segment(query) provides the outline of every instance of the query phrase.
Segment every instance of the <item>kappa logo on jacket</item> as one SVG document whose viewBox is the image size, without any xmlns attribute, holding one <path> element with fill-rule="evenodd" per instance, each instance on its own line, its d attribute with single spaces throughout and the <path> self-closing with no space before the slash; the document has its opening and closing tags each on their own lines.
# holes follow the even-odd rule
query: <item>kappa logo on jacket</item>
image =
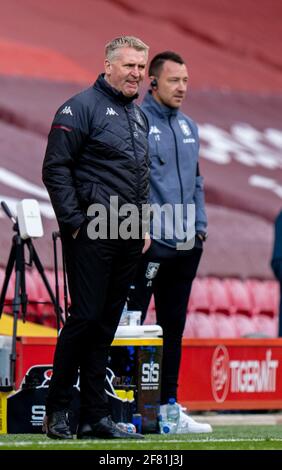
<svg viewBox="0 0 282 470">
<path fill-rule="evenodd" d="M 150 128 L 149 135 L 154 134 L 161 134 L 161 132 L 157 127 L 156 125 L 152 125 Z"/>
<path fill-rule="evenodd" d="M 65 106 L 64 109 L 59 113 L 62 114 L 71 114 L 69 115 L 73 116 L 73 114 L 70 106 Z"/>
<path fill-rule="evenodd" d="M 160 136 L 161 132 L 157 127 L 156 125 L 152 125 L 150 128 L 149 135 L 153 134 L 155 139 L 155 141 L 160 141 Z"/>
<path fill-rule="evenodd" d="M 118 116 L 118 113 L 111 107 L 107 107 L 106 115 L 109 115 L 114 116 L 114 115 Z"/>
</svg>

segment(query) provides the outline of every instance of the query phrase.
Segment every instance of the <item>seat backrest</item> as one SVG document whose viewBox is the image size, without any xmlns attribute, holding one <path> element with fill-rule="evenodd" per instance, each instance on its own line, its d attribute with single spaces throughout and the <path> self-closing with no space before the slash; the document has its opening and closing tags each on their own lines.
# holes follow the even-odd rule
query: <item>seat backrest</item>
<svg viewBox="0 0 282 470">
<path fill-rule="evenodd" d="M 254 308 L 254 314 L 265 315 L 272 317 L 276 315 L 278 308 L 278 303 L 276 304 L 277 300 L 275 300 L 276 288 L 276 283 L 271 281 L 262 281 L 253 279 L 245 282 L 249 290 L 252 300 Z"/>
<path fill-rule="evenodd" d="M 256 316 L 254 319 L 256 326 L 256 332 L 261 335 L 268 337 L 277 337 L 278 335 L 278 317 L 271 317 L 267 315 L 259 314 L 261 315 Z"/>
<path fill-rule="evenodd" d="M 216 313 L 211 314 L 211 316 L 214 326 L 216 334 L 216 337 L 221 338 L 234 338 L 238 337 L 238 332 L 236 326 L 236 321 L 235 316 L 222 313 L 214 312 Z"/>
<path fill-rule="evenodd" d="M 235 318 L 236 323 L 237 337 L 246 337 L 248 336 L 257 334 L 257 327 L 254 316 L 252 317 L 247 316 L 243 313 L 244 314 L 238 313 L 236 313 Z"/>
<path fill-rule="evenodd" d="M 222 280 L 217 278 L 211 277 L 208 282 L 209 282 L 209 289 L 211 301 L 212 310 L 213 312 L 222 313 L 226 315 L 232 315 L 232 304 L 228 289 L 227 290 L 226 283 Z"/>
<path fill-rule="evenodd" d="M 209 290 L 209 284 L 207 279 L 195 278 L 193 282 L 192 287 L 191 293 L 188 306 L 188 312 L 198 312 L 211 313 L 211 302 Z"/>
<path fill-rule="evenodd" d="M 228 290 L 230 297 L 232 305 L 233 312 L 252 317 L 253 313 L 253 308 L 252 299 L 249 290 L 244 281 L 237 279 L 230 278 L 224 281 Z"/>
<path fill-rule="evenodd" d="M 205 313 L 197 312 L 191 312 L 186 315 L 186 321 L 184 330 L 183 337 L 190 338 L 215 338 L 216 336 L 215 326 L 211 318 L 211 316 Z"/>
</svg>

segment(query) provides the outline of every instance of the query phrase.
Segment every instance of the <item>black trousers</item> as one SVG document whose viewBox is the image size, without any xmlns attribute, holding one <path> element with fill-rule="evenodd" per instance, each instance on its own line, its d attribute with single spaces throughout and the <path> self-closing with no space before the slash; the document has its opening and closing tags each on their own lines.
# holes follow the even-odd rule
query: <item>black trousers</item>
<svg viewBox="0 0 282 470">
<path fill-rule="evenodd" d="M 59 336 L 55 353 L 53 371 L 46 404 L 46 411 L 47 415 L 55 411 L 69 408 L 72 397 L 72 387 L 75 381 L 80 367 L 80 396 L 81 400 L 80 421 L 94 423 L 109 413 L 107 396 L 104 389 L 106 369 L 109 349 L 114 337 L 129 288 L 134 276 L 137 263 L 141 256 L 142 249 L 144 244 L 143 240 L 90 240 L 87 235 L 87 223 L 79 231 L 77 238 L 67 237 L 63 239 L 69 288 L 71 300 L 70 314 Z"/>
<path fill-rule="evenodd" d="M 133 285 L 135 289 L 131 290 L 128 305 L 130 309 L 142 311 L 142 322 L 145 318 L 152 294 L 154 293 L 157 323 L 163 328 L 163 354 L 161 388 L 161 404 L 166 404 L 170 398 L 177 398 L 178 379 L 181 356 L 181 349 L 182 337 L 185 325 L 187 308 L 193 280 L 195 277 L 202 253 L 202 242 L 197 239 L 193 249 L 185 252 L 167 248 L 156 242 L 152 242 L 150 249 L 141 258 Z"/>
</svg>

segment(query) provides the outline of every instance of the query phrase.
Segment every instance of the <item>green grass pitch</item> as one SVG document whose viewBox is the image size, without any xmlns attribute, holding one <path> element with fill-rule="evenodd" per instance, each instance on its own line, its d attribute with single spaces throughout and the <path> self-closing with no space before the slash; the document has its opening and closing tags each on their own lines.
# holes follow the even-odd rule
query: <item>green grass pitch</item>
<svg viewBox="0 0 282 470">
<path fill-rule="evenodd" d="M 138 440 L 134 441 L 126 440 L 104 440 L 100 439 L 88 441 L 87 440 L 57 441 L 52 440 L 43 435 L 35 434 L 0 435 L 0 450 L 91 450 L 161 450 L 165 451 L 198 450 L 282 450 L 282 426 L 263 425 L 255 426 L 251 425 L 237 426 L 214 426 L 214 431 L 210 434 L 157 435 L 147 434 L 144 440 Z"/>
</svg>

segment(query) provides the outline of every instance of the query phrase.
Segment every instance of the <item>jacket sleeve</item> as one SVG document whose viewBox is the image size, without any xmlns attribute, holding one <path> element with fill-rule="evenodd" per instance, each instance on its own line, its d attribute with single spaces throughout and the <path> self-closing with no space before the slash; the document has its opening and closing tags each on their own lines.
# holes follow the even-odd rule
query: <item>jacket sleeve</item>
<svg viewBox="0 0 282 470">
<path fill-rule="evenodd" d="M 207 227 L 208 223 L 205 205 L 204 182 L 204 177 L 200 175 L 199 162 L 197 162 L 196 173 L 196 180 L 194 196 L 195 210 L 195 228 L 196 232 L 207 232 Z M 199 146 L 200 146 L 199 142 L 198 129 L 195 124 L 195 134 L 197 138 L 198 146 L 198 153 L 199 151 Z"/>
<path fill-rule="evenodd" d="M 200 175 L 199 168 L 199 164 L 197 164 L 197 168 L 196 181 L 194 197 L 195 209 L 196 214 L 195 217 L 195 228 L 196 232 L 207 232 L 207 218 L 205 206 L 204 183 L 204 178 Z"/>
<path fill-rule="evenodd" d="M 42 179 L 47 189 L 60 227 L 71 233 L 73 233 L 84 221 L 86 217 L 81 210 L 77 196 L 73 175 L 73 169 L 76 164 L 80 150 L 85 140 L 87 133 L 87 126 L 85 126 L 82 106 L 70 100 L 60 108 L 55 116 L 48 138 L 48 142 L 43 165 Z"/>
</svg>

